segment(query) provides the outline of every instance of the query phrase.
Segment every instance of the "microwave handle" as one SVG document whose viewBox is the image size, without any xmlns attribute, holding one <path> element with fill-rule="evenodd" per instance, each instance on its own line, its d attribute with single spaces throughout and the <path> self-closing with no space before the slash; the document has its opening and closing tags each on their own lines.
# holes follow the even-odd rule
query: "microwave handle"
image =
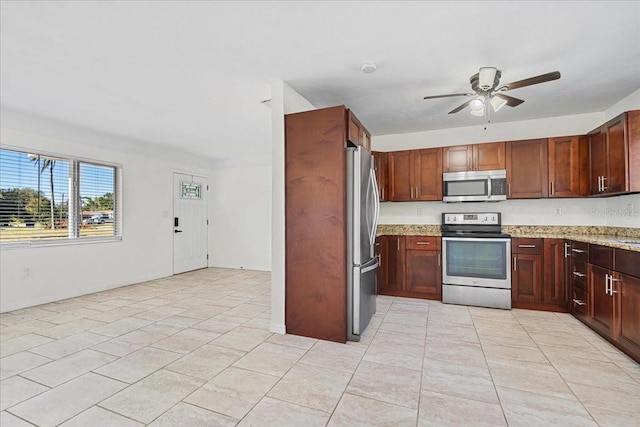
<svg viewBox="0 0 640 427">
<path fill-rule="evenodd" d="M 492 181 L 490 176 L 488 176 L 487 179 L 488 183 L 487 192 L 488 193 L 487 195 L 489 199 L 492 197 Z"/>
</svg>

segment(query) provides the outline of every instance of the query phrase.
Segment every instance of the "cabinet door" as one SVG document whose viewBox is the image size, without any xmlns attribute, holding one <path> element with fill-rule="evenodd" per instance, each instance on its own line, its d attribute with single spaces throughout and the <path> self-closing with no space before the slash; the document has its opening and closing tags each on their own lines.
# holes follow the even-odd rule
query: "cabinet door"
<svg viewBox="0 0 640 427">
<path fill-rule="evenodd" d="M 619 320 L 616 333 L 619 343 L 635 355 L 635 360 L 640 360 L 640 278 L 622 274 L 616 274 L 616 280 L 613 285 L 618 301 L 618 316 Z"/>
<path fill-rule="evenodd" d="M 591 300 L 591 307 L 592 313 L 591 326 L 601 334 L 613 337 L 614 333 L 613 327 L 614 317 L 614 299 L 606 292 L 607 286 L 606 279 L 606 275 L 611 274 L 610 270 L 591 264 L 589 264 L 589 278 L 590 280 L 589 293 Z"/>
<path fill-rule="evenodd" d="M 514 256 L 512 271 L 512 299 L 513 303 L 538 304 L 542 302 L 542 283 L 543 278 L 542 269 L 542 258 L 540 255 L 520 254 Z"/>
<path fill-rule="evenodd" d="M 590 176 L 589 180 L 590 184 L 590 194 L 593 195 L 599 194 L 603 192 L 601 181 L 602 177 L 606 177 L 607 173 L 607 155 L 606 134 L 601 128 L 595 132 L 589 135 L 589 172 Z"/>
<path fill-rule="evenodd" d="M 443 151 L 442 172 L 458 172 L 471 170 L 472 146 L 464 145 L 458 146 L 443 147 Z"/>
<path fill-rule="evenodd" d="M 508 198 L 516 199 L 537 198 L 548 197 L 548 190 L 547 139 L 539 139 L 535 140 L 513 141 L 507 143 L 507 158 L 506 163 L 508 191 Z"/>
<path fill-rule="evenodd" d="M 406 252 L 405 266 L 406 264 L 405 290 L 409 292 L 413 292 L 425 294 L 430 298 L 441 299 L 441 270 L 440 251 L 433 251 L 408 249 Z"/>
<path fill-rule="evenodd" d="M 417 150 L 413 152 L 414 162 L 414 200 L 442 200 L 442 148 L 427 149 Z"/>
<path fill-rule="evenodd" d="M 564 256 L 565 252 L 564 244 L 564 240 L 560 239 L 544 239 L 544 251 L 543 255 L 544 267 L 544 276 L 543 303 L 565 308 L 567 307 L 565 280 L 565 260 Z"/>
<path fill-rule="evenodd" d="M 549 138 L 548 143 L 549 188 L 549 197 L 576 197 L 581 196 L 581 178 L 585 177 L 587 170 L 581 170 L 581 160 L 587 156 L 586 147 L 584 147 L 585 140 L 577 136 L 568 136 L 570 137 Z"/>
<path fill-rule="evenodd" d="M 372 152 L 374 160 L 374 165 L 377 183 L 379 188 L 380 201 L 388 201 L 387 178 L 388 174 L 387 157 L 387 153 L 383 152 Z"/>
<path fill-rule="evenodd" d="M 381 275 L 381 279 L 379 289 L 379 294 L 385 294 L 389 292 L 398 291 L 404 289 L 404 269 L 405 247 L 403 236 L 380 236 L 380 243 L 381 265 L 380 269 Z"/>
<path fill-rule="evenodd" d="M 498 142 L 496 143 L 489 143 L 473 145 L 472 162 L 472 166 L 473 170 L 488 170 L 505 169 L 506 165 L 506 142 Z"/>
<path fill-rule="evenodd" d="M 359 146 L 363 144 L 362 138 L 363 134 L 363 128 L 360 122 L 352 112 L 348 110 L 348 140 L 354 144 Z"/>
<path fill-rule="evenodd" d="M 394 201 L 408 201 L 412 199 L 412 163 L 411 165 L 412 158 L 411 151 L 405 151 L 389 152 L 387 157 L 388 165 L 388 178 L 389 200 Z"/>
<path fill-rule="evenodd" d="M 628 191 L 627 169 L 628 171 L 625 131 L 626 119 L 626 115 L 624 113 L 614 121 L 610 122 L 606 125 L 607 139 L 607 153 L 608 155 L 607 176 L 604 183 L 607 193 L 614 193 Z"/>
</svg>

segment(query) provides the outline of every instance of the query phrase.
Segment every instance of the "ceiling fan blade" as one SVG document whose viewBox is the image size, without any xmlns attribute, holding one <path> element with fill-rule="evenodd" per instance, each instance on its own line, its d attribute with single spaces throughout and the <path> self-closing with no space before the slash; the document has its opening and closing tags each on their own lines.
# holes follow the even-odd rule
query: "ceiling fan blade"
<svg viewBox="0 0 640 427">
<path fill-rule="evenodd" d="M 513 107 L 515 107 L 523 103 L 525 101 L 520 99 L 503 94 L 499 93 L 493 95 L 506 101 L 508 106 Z"/>
<path fill-rule="evenodd" d="M 458 94 L 436 95 L 438 96 L 427 96 L 422 99 L 428 99 L 443 98 L 450 97 L 467 96 L 471 96 L 475 94 L 462 93 L 458 93 Z"/>
<path fill-rule="evenodd" d="M 458 107 L 448 113 L 449 114 L 457 113 L 465 108 L 470 104 L 473 99 L 470 100 L 464 103 Z"/>
<path fill-rule="evenodd" d="M 504 90 L 511 90 L 523 87 L 542 83 L 559 79 L 561 76 L 560 72 L 555 71 L 549 73 L 525 79 L 507 84 L 503 86 Z"/>
</svg>

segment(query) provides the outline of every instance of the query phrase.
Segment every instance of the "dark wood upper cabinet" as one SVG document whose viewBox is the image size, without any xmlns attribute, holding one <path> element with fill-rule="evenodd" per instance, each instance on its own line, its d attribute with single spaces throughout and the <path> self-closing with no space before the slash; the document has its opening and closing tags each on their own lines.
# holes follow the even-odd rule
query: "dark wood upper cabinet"
<svg viewBox="0 0 640 427">
<path fill-rule="evenodd" d="M 389 200 L 396 201 L 407 201 L 412 200 L 413 193 L 412 164 L 413 156 L 410 150 L 389 152 L 387 157 L 388 167 L 388 178 Z"/>
<path fill-rule="evenodd" d="M 347 119 L 348 123 L 347 132 L 347 139 L 355 145 L 362 146 L 369 151 L 371 151 L 371 135 L 351 111 L 352 110 L 347 110 Z"/>
<path fill-rule="evenodd" d="M 442 148 L 431 148 L 429 149 L 423 149 L 414 151 L 413 170 L 414 196 L 413 200 L 428 201 L 433 201 L 442 200 Z"/>
<path fill-rule="evenodd" d="M 442 172 L 446 173 L 449 172 L 455 172 L 479 170 L 487 170 L 504 169 L 506 160 L 505 155 L 505 142 L 497 142 L 495 143 L 489 143 L 443 147 L 442 157 L 443 156 Z"/>
<path fill-rule="evenodd" d="M 507 197 L 513 199 L 541 198 L 548 197 L 548 163 L 547 138 L 543 139 L 512 141 L 506 143 L 506 165 L 508 193 Z"/>
<path fill-rule="evenodd" d="M 554 198 L 579 197 L 588 195 L 589 182 L 588 163 L 589 156 L 587 136 L 566 136 L 566 137 L 548 138 L 548 153 L 549 197 Z"/>
<path fill-rule="evenodd" d="M 374 166 L 375 170 L 376 178 L 379 190 L 379 197 L 380 201 L 389 201 L 388 180 L 387 152 L 372 152 L 374 160 Z"/>
<path fill-rule="evenodd" d="M 388 173 L 389 200 L 396 201 L 430 201 L 442 199 L 442 148 L 432 148 L 428 149 L 389 152 L 387 157 Z"/>
<path fill-rule="evenodd" d="M 621 114 L 593 131 L 589 135 L 589 194 L 594 195 L 606 195 L 640 191 L 640 109 Z"/>
</svg>

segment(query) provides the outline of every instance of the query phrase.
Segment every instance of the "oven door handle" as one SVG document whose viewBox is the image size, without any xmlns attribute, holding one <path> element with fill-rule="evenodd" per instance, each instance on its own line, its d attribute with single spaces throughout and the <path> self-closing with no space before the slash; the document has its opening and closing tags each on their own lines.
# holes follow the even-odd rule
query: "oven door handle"
<svg viewBox="0 0 640 427">
<path fill-rule="evenodd" d="M 490 199 L 492 198 L 492 180 L 490 176 L 487 176 L 487 198 Z"/>
</svg>

